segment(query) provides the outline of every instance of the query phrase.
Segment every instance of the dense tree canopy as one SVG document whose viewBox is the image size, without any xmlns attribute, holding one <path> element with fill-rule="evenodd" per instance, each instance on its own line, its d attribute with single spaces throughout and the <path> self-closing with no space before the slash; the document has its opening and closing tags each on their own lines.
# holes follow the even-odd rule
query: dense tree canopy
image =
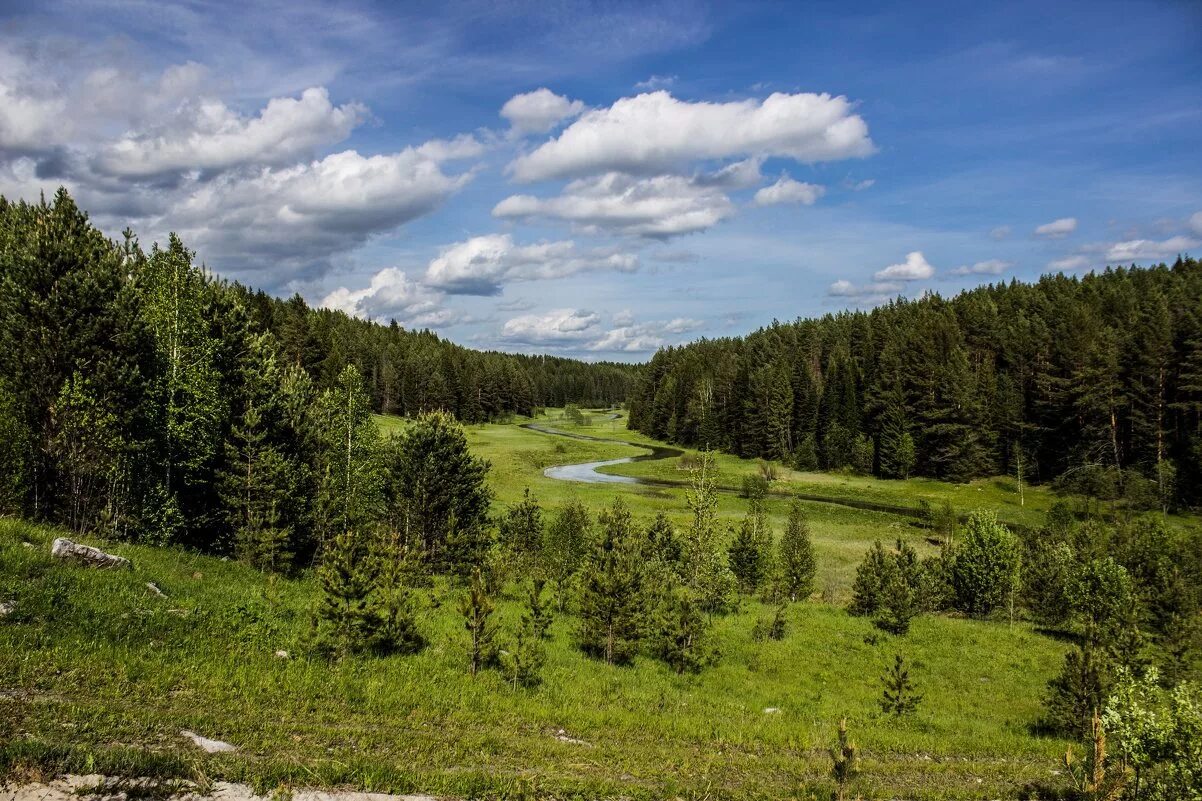
<svg viewBox="0 0 1202 801">
<path fill-rule="evenodd" d="M 1170 266 L 1117 268 L 1081 277 L 1049 274 L 1032 284 L 1017 282 L 981 287 L 948 299 L 932 294 L 913 301 L 900 299 L 870 311 L 842 312 L 822 318 L 775 324 L 742 338 L 707 340 L 660 351 L 651 361 L 631 399 L 631 425 L 650 436 L 690 445 L 721 448 L 744 456 L 786 459 L 804 469 L 849 467 L 891 478 L 916 474 L 956 480 L 1000 472 L 1044 482 L 1060 476 L 1107 494 L 1139 497 L 1146 507 L 1202 503 L 1202 263 L 1183 257 Z"/>
</svg>

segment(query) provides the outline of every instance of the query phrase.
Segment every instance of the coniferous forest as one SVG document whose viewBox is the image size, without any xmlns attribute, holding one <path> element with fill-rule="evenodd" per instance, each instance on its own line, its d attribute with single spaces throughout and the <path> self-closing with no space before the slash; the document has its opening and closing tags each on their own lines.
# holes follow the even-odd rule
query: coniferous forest
<svg viewBox="0 0 1202 801">
<path fill-rule="evenodd" d="M 537 407 L 573 403 L 608 406 L 623 401 L 639 368 L 626 365 L 472 351 L 445 341 L 427 331 L 414 332 L 308 307 L 298 295 L 287 302 L 211 276 L 176 237 L 146 253 L 131 231 L 115 243 L 98 231 L 64 190 L 50 202 L 0 202 L 0 509 L 63 524 L 78 532 L 98 527 L 130 539 L 183 543 L 219 551 L 231 548 L 240 519 L 256 517 L 259 527 L 282 530 L 323 529 L 314 499 L 332 491 L 335 461 L 346 448 L 347 431 L 370 423 L 370 413 L 412 415 L 441 409 L 468 424 L 530 413 Z M 247 495 L 265 498 L 262 509 L 247 511 Z"/>
<path fill-rule="evenodd" d="M 886 478 L 925 476 L 956 481 L 1004 473 L 1024 481 L 1051 482 L 1100 498 L 1125 498 L 1144 509 L 1202 504 L 1202 263 L 1180 256 L 1171 266 L 1116 268 L 1078 278 L 1055 273 L 1031 285 L 1016 281 L 977 288 L 948 299 L 936 295 L 892 302 L 878 308 L 772 325 L 741 338 L 706 340 L 656 353 L 631 398 L 631 426 L 655 438 L 790 463 L 803 470 L 848 468 Z"/>
</svg>

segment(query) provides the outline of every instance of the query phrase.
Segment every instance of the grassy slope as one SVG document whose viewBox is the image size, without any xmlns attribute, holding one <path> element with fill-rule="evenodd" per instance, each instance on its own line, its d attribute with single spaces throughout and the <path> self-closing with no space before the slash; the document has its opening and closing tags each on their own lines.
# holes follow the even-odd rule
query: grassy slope
<svg viewBox="0 0 1202 801">
<path fill-rule="evenodd" d="M 698 677 L 678 677 L 653 661 L 615 669 L 584 658 L 573 648 L 573 619 L 557 620 L 543 688 L 513 691 L 493 672 L 472 681 L 465 672 L 464 634 L 453 604 L 459 591 L 440 584 L 421 592 L 421 625 L 431 645 L 418 656 L 328 662 L 304 656 L 315 587 L 311 577 L 275 580 L 235 563 L 169 550 L 113 544 L 136 563 L 133 572 L 101 573 L 52 564 L 47 551 L 55 531 L 0 520 L 0 600 L 16 598 L 18 611 L 0 622 L 0 773 L 34 765 L 82 770 L 194 773 L 249 780 L 259 785 L 351 784 L 374 789 L 430 791 L 462 796 L 511 794 L 531 786 L 556 794 L 755 798 L 788 796 L 802 785 L 823 794 L 829 762 L 825 749 L 844 714 L 865 757 L 859 792 L 918 798 L 1014 797 L 1025 782 L 1049 780 L 1064 743 L 1030 735 L 1046 680 L 1056 672 L 1065 646 L 1022 625 L 924 616 L 906 638 L 892 638 L 834 606 L 813 601 L 791 609 L 789 637 L 783 642 L 752 643 L 750 628 L 769 611 L 754 601 L 715 626 L 721 662 Z M 542 477 L 544 466 L 629 455 L 625 446 L 581 442 L 499 425 L 470 428 L 471 446 L 494 464 L 490 480 L 500 503 L 513 502 L 528 485 L 546 507 L 576 495 L 595 509 L 620 493 L 640 517 L 663 509 L 684 522 L 683 494 L 679 489 L 570 484 Z M 812 502 L 807 507 L 820 561 L 819 587 L 845 598 L 854 566 L 872 539 L 902 536 L 923 547 L 923 532 L 896 516 Z M 880 674 L 898 649 L 905 652 L 925 699 L 914 719 L 899 724 L 881 717 L 876 705 Z M 197 757 L 177 734 L 183 727 L 240 745 L 235 756 Z M 904 500 L 914 483 L 847 479 L 893 500 Z M 731 522 L 744 512 L 745 501 L 724 494 L 720 513 Z M 724 482 L 754 466 L 722 457 Z M 632 439 L 638 436 L 603 422 L 594 433 Z M 506 622 L 517 619 L 517 602 L 504 598 L 499 608 Z M 154 580 L 170 597 L 155 598 L 144 585 Z M 676 469 L 667 463 L 642 463 L 627 469 Z M 590 746 L 556 740 L 560 728 Z M 785 501 L 769 504 L 779 526 Z M 931 493 L 963 492 L 938 484 Z"/>
</svg>

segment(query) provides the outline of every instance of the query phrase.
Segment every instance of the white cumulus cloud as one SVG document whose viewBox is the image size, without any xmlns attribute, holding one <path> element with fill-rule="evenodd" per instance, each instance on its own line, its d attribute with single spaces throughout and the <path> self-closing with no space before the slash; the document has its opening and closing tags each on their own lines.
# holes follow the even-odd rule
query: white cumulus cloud
<svg viewBox="0 0 1202 801">
<path fill-rule="evenodd" d="M 515 179 L 526 182 L 615 171 L 645 174 L 670 171 L 689 161 L 752 156 L 789 158 L 803 162 L 818 162 L 866 156 L 876 152 L 865 121 L 853 112 L 853 104 L 845 97 L 811 93 L 791 94 L 775 93 L 762 100 L 753 99 L 721 103 L 680 101 L 665 91 L 656 91 L 618 100 L 612 106 L 586 112 L 557 137 L 511 162 L 510 171 Z"/>
<path fill-rule="evenodd" d="M 1124 263 L 1139 261 L 1171 259 L 1179 255 L 1202 247 L 1202 241 L 1183 236 L 1175 236 L 1161 241 L 1138 239 L 1119 242 L 1105 246 L 1105 260 L 1110 263 Z"/>
<path fill-rule="evenodd" d="M 754 200 L 756 205 L 763 206 L 790 203 L 806 205 L 812 205 L 826 193 L 823 186 L 797 181 L 788 177 L 781 177 L 776 183 L 760 189 L 755 193 Z"/>
<path fill-rule="evenodd" d="M 367 108 L 355 102 L 334 107 L 324 87 L 306 89 L 299 98 L 272 98 L 257 116 L 246 120 L 220 101 L 213 99 L 184 104 L 165 125 L 125 135 L 104 147 L 95 158 L 96 169 L 105 174 L 127 177 L 144 177 L 189 170 L 222 170 L 251 163 L 283 164 L 311 154 L 315 148 L 344 140 L 367 116 Z"/>
<path fill-rule="evenodd" d="M 1039 226 L 1034 231 L 1034 235 L 1045 238 L 1062 238 L 1074 233 L 1079 223 L 1076 218 L 1069 217 L 1067 218 L 1061 218 Z"/>
<path fill-rule="evenodd" d="M 509 234 L 494 234 L 474 237 L 447 247 L 429 263 L 424 279 L 427 284 L 451 294 L 494 295 L 501 291 L 502 284 L 511 281 L 524 281 L 559 278 L 586 271 L 610 270 L 628 272 L 636 270 L 639 263 L 636 255 L 624 253 L 582 252 L 573 241 L 546 241 L 528 245 L 516 245 Z"/>
<path fill-rule="evenodd" d="M 350 290 L 342 286 L 328 294 L 318 305 L 327 308 L 344 311 L 349 315 L 378 320 L 395 319 L 400 324 L 410 328 L 415 328 L 445 325 L 454 321 L 454 313 L 442 305 L 442 296 L 407 277 L 404 271 L 396 268 L 387 268 L 376 273 L 372 278 L 368 287 L 360 290 Z"/>
<path fill-rule="evenodd" d="M 604 230 L 612 232 L 659 239 L 708 229 L 735 213 L 735 206 L 722 191 L 691 178 L 669 175 L 641 178 L 613 172 L 600 176 L 571 181 L 559 196 L 544 199 L 529 195 L 515 195 L 505 198 L 493 208 L 496 217 L 521 219 L 548 218 L 569 222 L 587 231 Z"/>
<path fill-rule="evenodd" d="M 501 337 L 508 341 L 532 345 L 581 343 L 596 335 L 601 318 L 599 314 L 589 311 L 566 308 L 553 310 L 543 314 L 532 314 L 515 317 L 505 322 L 502 328 Z"/>
<path fill-rule="evenodd" d="M 930 265 L 920 251 L 915 251 L 907 254 L 906 260 L 902 263 L 891 265 L 875 273 L 874 278 L 878 281 L 909 281 L 930 279 L 935 273 L 934 267 Z"/>
<path fill-rule="evenodd" d="M 508 100 L 501 108 L 500 115 L 509 122 L 514 132 L 520 134 L 533 134 L 546 133 L 563 121 L 577 116 L 586 108 L 581 100 L 571 100 L 544 87 L 530 92 L 516 95 Z"/>
</svg>

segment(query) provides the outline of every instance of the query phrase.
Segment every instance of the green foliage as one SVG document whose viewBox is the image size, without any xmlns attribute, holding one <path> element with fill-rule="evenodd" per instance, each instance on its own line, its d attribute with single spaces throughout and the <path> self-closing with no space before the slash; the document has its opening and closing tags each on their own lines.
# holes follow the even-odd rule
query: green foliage
<svg viewBox="0 0 1202 801">
<path fill-rule="evenodd" d="M 459 611 L 464 621 L 464 627 L 469 635 L 468 653 L 470 674 L 475 677 L 481 669 L 492 664 L 496 658 L 495 641 L 497 630 L 496 624 L 491 620 L 495 607 L 488 595 L 480 569 L 476 568 L 473 572 L 468 590 L 459 603 Z"/>
<path fill-rule="evenodd" d="M 771 640 L 778 641 L 783 640 L 787 633 L 788 623 L 787 619 L 788 603 L 783 601 L 774 608 L 771 618 L 757 620 L 751 636 L 756 641 Z"/>
<path fill-rule="evenodd" d="M 601 537 L 583 570 L 580 582 L 578 604 L 580 621 L 579 638 L 581 650 L 610 664 L 627 664 L 634 658 L 644 636 L 647 615 L 643 566 L 630 512 L 620 497 L 600 517 Z"/>
<path fill-rule="evenodd" d="M 810 531 L 800 501 L 794 500 L 790 506 L 785 529 L 779 546 L 778 573 L 782 591 L 790 599 L 795 601 L 807 599 L 814 590 L 814 583 L 817 570 L 817 563 Z"/>
<path fill-rule="evenodd" d="M 1091 721 L 1095 711 L 1102 708 L 1112 685 L 1112 669 L 1103 652 L 1088 642 L 1082 642 L 1066 654 L 1061 672 L 1049 682 L 1045 702 L 1045 725 L 1057 732 L 1081 739 L 1089 738 L 1092 729 Z"/>
<path fill-rule="evenodd" d="M 551 605 L 551 601 L 547 596 L 545 579 L 539 577 L 532 580 L 526 598 L 526 606 L 523 612 L 523 626 L 528 629 L 531 635 L 538 640 L 548 639 L 550 635 L 550 627 L 554 619 L 554 615 Z"/>
<path fill-rule="evenodd" d="M 963 536 L 956 549 L 953 576 L 958 608 L 974 616 L 986 616 L 1012 598 L 1019 582 L 1021 558 L 1017 541 L 1006 526 L 999 524 L 993 512 L 979 511 L 970 515 Z"/>
<path fill-rule="evenodd" d="M 902 654 L 896 653 L 892 666 L 882 675 L 883 693 L 879 703 L 883 712 L 896 717 L 900 717 L 913 714 L 916 710 L 923 697 L 916 689 L 909 677 L 909 671 Z"/>
<path fill-rule="evenodd" d="M 508 508 L 498 523 L 498 544 L 505 550 L 512 571 L 520 576 L 528 572 L 533 566 L 541 563 L 544 532 L 541 508 L 527 487 L 523 494 L 522 500 Z"/>
<path fill-rule="evenodd" d="M 835 801 L 842 801 L 846 799 L 849 786 L 860 770 L 857 746 L 849 738 L 846 718 L 842 718 L 838 728 L 837 745 L 829 750 L 832 762 L 831 774 L 836 783 Z"/>
<path fill-rule="evenodd" d="M 1028 556 L 1024 559 L 1023 592 L 1026 604 L 1034 620 L 1042 625 L 1054 628 L 1063 628 L 1069 623 L 1072 612 L 1072 586 L 1077 566 L 1075 555 L 1068 543 L 1040 540 L 1028 548 Z"/>
<path fill-rule="evenodd" d="M 543 549 L 545 563 L 548 573 L 556 585 L 560 610 L 564 608 L 569 584 L 587 558 L 592 548 L 592 523 L 588 510 L 578 498 L 574 498 L 558 510 L 550 525 L 546 527 Z"/>
<path fill-rule="evenodd" d="M 873 545 L 858 568 L 852 590 L 853 598 L 848 610 L 854 615 L 871 616 L 879 627 L 898 635 L 905 635 L 909 630 L 911 620 L 923 610 L 926 598 L 928 581 L 924 568 L 912 547 L 898 539 L 895 550 L 887 551 L 878 539 Z"/>
<path fill-rule="evenodd" d="M 364 390 L 360 373 L 354 366 L 348 366 L 339 376 L 336 386 L 320 394 L 314 413 L 317 439 L 315 521 L 320 543 L 337 534 L 365 526 L 379 518 L 382 512 L 385 472 L 382 465 L 379 434 L 371 415 L 369 400 Z"/>
<path fill-rule="evenodd" d="M 690 470 L 690 486 L 685 494 L 692 516 L 691 526 L 686 531 L 684 554 L 686 583 L 697 595 L 703 609 L 711 613 L 724 613 L 733 607 L 737 581 L 721 548 L 716 512 L 717 498 L 712 453 L 702 452 L 699 464 Z"/>
<path fill-rule="evenodd" d="M 340 657 L 355 653 L 400 651 L 409 652 L 421 647 L 421 639 L 417 636 L 404 587 L 395 570 L 383 569 L 386 551 L 383 544 L 360 531 L 349 529 L 339 532 L 327 543 L 318 572 L 322 595 L 318 610 L 318 644 L 321 649 Z"/>
<path fill-rule="evenodd" d="M 757 592 L 769 576 L 772 569 L 772 535 L 767 525 L 766 517 L 761 507 L 757 505 L 746 515 L 741 523 L 728 551 L 729 566 L 737 581 L 741 591 L 750 594 Z"/>
<path fill-rule="evenodd" d="M 678 674 L 700 672 L 714 657 L 707 638 L 709 624 L 706 617 L 687 589 L 677 588 L 669 596 L 658 638 L 658 656 Z"/>
<path fill-rule="evenodd" d="M 124 444 L 117 429 L 116 416 L 97 398 L 94 386 L 77 372 L 64 385 L 50 411 L 52 433 L 47 453 L 58 460 L 65 496 L 65 525 L 76 533 L 82 533 L 96 525 L 105 498 L 109 496 L 109 485 L 119 480 L 117 473 Z"/>
<path fill-rule="evenodd" d="M 1158 682 L 1159 674 L 1152 668 L 1141 679 L 1122 669 L 1118 672 L 1113 690 L 1106 702 L 1102 720 L 1106 732 L 1116 740 L 1115 752 L 1134 772 L 1133 797 L 1153 801 L 1170 801 L 1202 798 L 1202 692 L 1197 685 L 1183 683 L 1167 691 Z"/>
<path fill-rule="evenodd" d="M 389 480 L 385 493 L 388 515 L 394 526 L 420 544 L 427 557 L 436 568 L 464 573 L 480 564 L 488 547 L 487 517 L 491 496 L 485 482 L 489 464 L 471 454 L 462 428 L 450 415 L 443 412 L 432 412 L 423 415 L 391 441 L 387 456 Z"/>
</svg>

